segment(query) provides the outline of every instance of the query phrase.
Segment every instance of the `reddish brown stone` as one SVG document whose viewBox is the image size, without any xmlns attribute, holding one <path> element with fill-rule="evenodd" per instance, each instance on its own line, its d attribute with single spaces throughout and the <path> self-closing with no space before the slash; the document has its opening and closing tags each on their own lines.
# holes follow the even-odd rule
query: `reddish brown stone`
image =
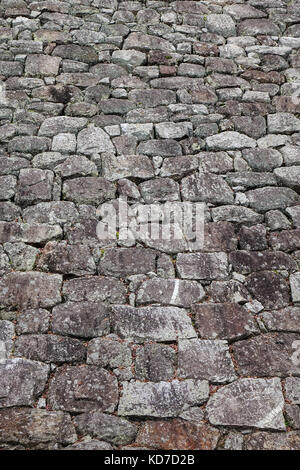
<svg viewBox="0 0 300 470">
<path fill-rule="evenodd" d="M 215 449 L 220 435 L 219 431 L 208 425 L 204 424 L 197 425 L 180 419 L 176 419 L 169 421 L 149 421 L 144 424 L 140 430 L 137 437 L 136 444 L 152 448 L 166 450 L 211 450 Z"/>
<path fill-rule="evenodd" d="M 226 340 L 240 339 L 248 336 L 257 331 L 257 327 L 251 314 L 242 306 L 236 303 L 219 303 L 215 304 L 211 303 L 195 304 L 192 311 L 196 314 L 195 319 L 196 329 L 199 331 L 201 338 L 210 339 L 228 339 Z"/>
<path fill-rule="evenodd" d="M 161 65 L 160 64 L 159 69 L 160 75 L 165 76 L 172 76 L 176 75 L 176 68 L 175 66 Z"/>
<path fill-rule="evenodd" d="M 255 80 L 259 82 L 260 83 L 274 83 L 280 85 L 285 81 L 284 77 L 281 73 L 273 71 L 269 72 L 264 72 L 257 70 L 248 70 L 242 74 L 241 77 L 247 80 Z"/>
<path fill-rule="evenodd" d="M 194 54 L 198 54 L 201 56 L 206 56 L 204 57 L 211 56 L 218 56 L 219 52 L 218 46 L 214 44 L 204 42 L 200 42 L 198 43 L 194 43 L 193 46 L 193 52 Z"/>
</svg>

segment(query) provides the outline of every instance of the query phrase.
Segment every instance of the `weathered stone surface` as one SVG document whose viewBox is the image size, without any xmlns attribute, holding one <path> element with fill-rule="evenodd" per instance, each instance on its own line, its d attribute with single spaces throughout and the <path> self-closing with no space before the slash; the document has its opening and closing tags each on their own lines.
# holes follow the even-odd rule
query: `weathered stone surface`
<svg viewBox="0 0 300 470">
<path fill-rule="evenodd" d="M 282 165 L 283 159 L 279 151 L 275 149 L 260 149 L 246 149 L 242 151 L 243 157 L 254 171 L 271 171 L 276 168 Z"/>
<path fill-rule="evenodd" d="M 299 228 L 294 230 L 283 230 L 279 232 L 274 232 L 270 234 L 270 244 L 273 249 L 276 250 L 289 251 L 287 252 L 293 251 L 300 248 L 300 232 Z M 282 228 L 284 227 L 279 227 Z"/>
<path fill-rule="evenodd" d="M 141 274 L 155 271 L 156 252 L 154 250 L 142 248 L 109 248 L 104 250 L 102 257 L 100 260 L 98 269 L 100 274 L 119 277 L 124 277 L 136 274 Z"/>
<path fill-rule="evenodd" d="M 267 450 L 271 451 L 288 450 L 300 450 L 300 433 L 296 431 L 291 431 L 286 433 L 279 433 L 257 432 L 245 437 L 245 450 Z"/>
<path fill-rule="evenodd" d="M 114 184 L 110 182 L 106 179 L 101 177 L 94 177 L 86 177 L 76 178 L 66 181 L 63 185 L 63 195 L 65 199 L 81 204 L 99 204 L 109 199 L 114 198 L 116 190 Z"/>
<path fill-rule="evenodd" d="M 271 271 L 262 271 L 251 274 L 246 281 L 246 287 L 249 291 L 265 308 L 270 309 L 274 308 L 277 309 L 284 307 L 289 304 L 289 291 L 288 286 L 285 280 L 279 275 Z"/>
<path fill-rule="evenodd" d="M 50 149 L 51 142 L 48 137 L 24 136 L 15 137 L 11 139 L 8 145 L 8 150 L 11 152 L 27 152 L 33 154 L 40 152 L 46 151 Z"/>
<path fill-rule="evenodd" d="M 82 302 L 82 301 L 99 302 L 106 302 L 114 304 L 123 304 L 126 300 L 126 289 L 122 282 L 114 278 L 96 277 L 82 277 L 84 278 L 72 279 L 64 282 L 62 294 L 64 298 L 69 301 Z"/>
<path fill-rule="evenodd" d="M 101 441 L 87 437 L 87 438 L 80 441 L 72 445 L 66 447 L 67 450 L 81 450 L 86 451 L 95 450 L 99 451 L 100 450 L 113 450 L 113 447 L 108 443 L 104 441 Z"/>
<path fill-rule="evenodd" d="M 181 192 L 184 200 L 193 201 L 199 201 L 210 202 L 214 204 L 229 204 L 233 203 L 234 197 L 234 193 L 224 179 L 220 176 L 207 173 L 198 174 L 194 174 L 183 179 Z"/>
<path fill-rule="evenodd" d="M 156 124 L 155 127 L 156 135 L 158 138 L 165 139 L 180 139 L 191 134 L 192 128 L 191 123 L 187 122 L 178 123 L 166 122 L 161 122 L 163 123 Z"/>
<path fill-rule="evenodd" d="M 219 221 L 223 220 L 231 222 L 241 223 L 249 223 L 251 224 L 260 222 L 263 220 L 263 216 L 250 209 L 246 207 L 230 205 L 226 205 L 212 208 L 212 217 L 214 221 Z"/>
<path fill-rule="evenodd" d="M 15 222 L 0 222 L 0 242 L 3 243 L 9 242 L 14 243 L 20 242 L 27 243 L 39 244 L 44 243 L 52 239 L 58 238 L 62 236 L 62 229 L 58 225 L 38 224 L 22 224 Z"/>
<path fill-rule="evenodd" d="M 140 342 L 155 341 L 159 342 L 174 341 L 178 338 L 192 338 L 196 336 L 195 332 L 190 319 L 185 310 L 177 307 L 163 307 L 155 306 L 138 308 L 127 306 L 113 306 L 112 309 L 111 319 L 113 331 L 122 338 L 132 339 L 136 342 Z"/>
<path fill-rule="evenodd" d="M 42 136 L 52 137 L 57 134 L 62 133 L 76 133 L 84 127 L 87 123 L 87 119 L 83 118 L 79 118 L 63 116 L 58 116 L 45 119 L 39 131 L 39 135 Z"/>
<path fill-rule="evenodd" d="M 284 402 L 279 378 L 269 379 L 256 379 L 246 378 L 241 379 L 218 390 L 210 399 L 207 406 L 207 411 L 210 423 L 214 425 L 244 426 L 257 428 L 260 429 L 285 430 L 285 425 L 282 411 Z"/>
<path fill-rule="evenodd" d="M 0 367 L 9 364 L 0 378 L 0 405 L 8 409 L 3 428 L 0 414 L 0 448 L 4 450 L 114 450 L 299 449 L 300 423 L 298 391 L 299 355 L 300 170 L 300 14 L 299 1 L 279 0 L 152 1 L 81 0 L 1 0 L 0 13 Z M 220 395 L 217 407 L 206 410 L 208 395 L 199 402 L 191 399 L 200 387 L 194 381 L 210 380 L 210 401 Z M 193 209 L 194 221 L 179 220 L 186 207 Z M 117 414 L 125 382 L 125 394 L 119 410 L 129 412 L 129 422 Z M 220 399 L 227 389 L 233 380 L 234 398 Z M 127 223 L 120 213 L 119 201 L 128 211 Z M 46 382 L 39 389 L 40 377 Z"/>
<path fill-rule="evenodd" d="M 123 178 L 135 177 L 137 178 L 146 179 L 154 177 L 154 170 L 152 164 L 150 160 L 147 156 L 141 155 L 126 155 L 116 156 L 112 154 L 104 154 L 102 158 L 102 165 L 103 175 L 106 179 L 110 181 L 114 181 Z"/>
<path fill-rule="evenodd" d="M 135 372 L 136 378 L 140 380 L 148 380 L 152 382 L 168 381 L 174 377 L 176 360 L 176 352 L 172 347 L 160 344 L 145 344 L 145 345 L 136 350 Z"/>
<path fill-rule="evenodd" d="M 130 71 L 134 68 L 145 63 L 146 61 L 146 54 L 143 53 L 135 50 L 136 49 L 131 49 L 133 50 L 114 51 L 112 55 L 112 62 L 116 64 L 118 64 L 125 67 L 126 68 Z"/>
<path fill-rule="evenodd" d="M 299 405 L 300 403 L 300 378 L 296 377 L 287 377 L 285 381 L 285 386 L 286 396 L 287 398 L 291 403 Z"/>
<path fill-rule="evenodd" d="M 201 338 L 210 339 L 215 339 L 234 340 L 249 336 L 259 331 L 252 314 L 247 309 L 236 303 L 218 303 L 214 304 L 208 303 L 198 304 L 193 306 L 193 311 L 195 314 L 195 324 L 196 328 L 199 333 Z"/>
<path fill-rule="evenodd" d="M 264 212 L 269 210 L 280 209 L 284 209 L 288 206 L 296 203 L 299 201 L 299 197 L 296 192 L 289 188 L 279 187 L 265 187 L 252 190 L 246 192 L 246 195 L 249 201 L 250 207 L 255 210 L 260 212 Z"/>
<path fill-rule="evenodd" d="M 61 62 L 61 58 L 49 56 L 49 55 L 36 54 L 34 55 L 29 55 L 26 60 L 25 67 L 25 73 L 29 76 L 41 76 L 57 75 L 58 73 L 59 66 Z"/>
<path fill-rule="evenodd" d="M 293 302 L 298 303 L 300 302 L 300 273 L 298 272 L 291 275 L 290 278 L 291 293 L 292 299 Z"/>
<path fill-rule="evenodd" d="M 3 221 L 12 221 L 17 220 L 19 216 L 21 211 L 19 207 L 16 205 L 8 201 L 0 201 L 0 219 Z"/>
<path fill-rule="evenodd" d="M 292 258 L 287 254 L 280 251 L 254 251 L 238 250 L 230 253 L 229 257 L 229 261 L 232 265 L 235 271 L 244 274 L 248 274 L 255 271 L 274 270 L 289 270 L 297 267 L 296 266 Z"/>
<path fill-rule="evenodd" d="M 278 26 L 274 23 L 267 19 L 247 19 L 239 24 L 238 31 L 239 34 L 245 36 L 256 36 L 261 34 L 275 36 L 280 35 L 280 30 Z"/>
<path fill-rule="evenodd" d="M 170 421 L 157 420 L 155 421 L 148 421 L 144 423 L 138 433 L 136 441 L 137 444 L 149 448 L 168 450 L 172 450 L 176 449 L 181 450 L 215 450 L 220 434 L 218 430 L 204 423 L 189 423 L 183 420 L 178 419 L 174 419 Z"/>
<path fill-rule="evenodd" d="M 90 341 L 88 345 L 87 363 L 97 365 L 104 367 L 108 366 L 113 369 L 119 367 L 130 367 L 132 362 L 131 352 L 130 348 L 120 341 L 118 337 L 114 335 L 111 335 L 106 337 L 100 338 L 96 338 Z"/>
<path fill-rule="evenodd" d="M 64 45 L 60 45 L 56 47 L 53 52 L 53 55 L 65 59 L 78 60 L 85 63 L 92 64 L 97 63 L 98 57 L 97 52 L 90 46 L 81 45 L 73 44 L 66 44 Z"/>
<path fill-rule="evenodd" d="M 25 359 L 17 358 L 12 359 L 8 359 L 0 361 L 0 368 L 1 372 L 0 377 L 0 387 L 1 393 L 0 404 L 0 408 L 16 406 L 31 406 L 34 404 L 35 400 L 43 391 L 48 379 L 49 368 L 46 364 Z"/>
<path fill-rule="evenodd" d="M 12 351 L 13 345 L 13 339 L 15 335 L 15 328 L 13 323 L 7 320 L 0 320 L 0 358 L 3 359 L 9 358 L 8 357 Z"/>
<path fill-rule="evenodd" d="M 60 291 L 62 283 L 62 276 L 55 274 L 50 274 L 35 272 L 30 272 L 22 273 L 15 272 L 4 275 L 0 281 L 0 305 L 5 307 L 14 308 L 24 308 L 51 307 L 57 304 L 61 301 L 61 296 Z"/>
<path fill-rule="evenodd" d="M 117 379 L 107 371 L 96 366 L 84 366 L 68 366 L 59 368 L 50 383 L 48 403 L 51 409 L 74 412 L 83 412 L 94 411 L 113 412 L 117 404 L 118 398 L 118 394 Z"/>
<path fill-rule="evenodd" d="M 299 321 L 300 317 L 300 307 L 287 307 L 281 310 L 276 310 L 269 312 L 263 312 L 261 315 L 261 319 L 266 327 L 269 331 L 287 331 L 300 333 L 300 325 Z"/>
<path fill-rule="evenodd" d="M 209 150 L 223 150 L 251 148 L 256 147 L 256 143 L 255 140 L 243 134 L 237 132 L 231 131 L 227 131 L 221 133 L 217 135 L 211 136 L 206 139 L 206 142 Z"/>
<path fill-rule="evenodd" d="M 38 267 L 44 271 L 55 272 L 63 274 L 71 274 L 79 276 L 83 275 L 94 274 L 96 271 L 96 266 L 94 261 L 87 246 L 82 244 L 68 245 L 64 242 L 49 242 L 45 247 L 38 262 Z"/>
<path fill-rule="evenodd" d="M 228 265 L 227 254 L 220 252 L 216 253 L 195 253 L 191 254 L 179 253 L 177 257 L 177 266 L 178 272 L 181 278 L 186 279 L 215 280 L 228 279 Z"/>
<path fill-rule="evenodd" d="M 294 333 L 282 333 L 278 334 L 268 333 L 266 335 L 244 340 L 233 345 L 233 354 L 237 362 L 237 367 L 240 374 L 246 376 L 276 376 L 282 377 L 299 372 L 299 365 L 293 354 L 297 346 L 297 341 L 300 337 Z"/>
<path fill-rule="evenodd" d="M 268 114 L 268 129 L 270 133 L 281 133 L 279 134 L 285 133 L 290 134 L 288 133 L 296 132 L 300 130 L 300 120 L 296 118 L 293 114 L 287 113 L 278 113 L 274 114 Z"/>
<path fill-rule="evenodd" d="M 90 338 L 98 336 L 102 336 L 109 333 L 109 309 L 107 305 L 99 302 L 93 302 L 84 301 L 80 302 L 67 302 L 54 308 L 52 314 L 52 331 L 57 334 L 75 336 L 85 338 Z"/>
<path fill-rule="evenodd" d="M 274 173 L 280 182 L 285 186 L 289 187 L 293 189 L 298 189 L 299 187 L 300 166 L 291 166 L 290 167 L 284 168 L 275 168 Z"/>
<path fill-rule="evenodd" d="M 234 230 L 234 226 L 227 222 L 214 222 L 210 223 L 206 223 L 204 226 L 204 233 L 203 250 L 208 252 L 213 251 L 229 251 L 234 250 L 237 246 L 238 241 Z"/>
<path fill-rule="evenodd" d="M 109 137 L 104 130 L 99 127 L 95 127 L 91 126 L 80 131 L 77 138 L 77 152 L 82 153 L 86 155 L 90 155 L 94 153 L 97 153 L 113 151 L 114 149 L 113 145 Z"/>
<path fill-rule="evenodd" d="M 5 409 L 0 411 L 0 443 L 10 442 L 10 443 L 28 446 L 54 446 L 57 442 L 64 445 L 74 443 L 77 438 L 74 426 L 72 423 L 71 418 L 67 413 L 60 412 L 53 412 L 40 409 L 16 408 Z"/>
<path fill-rule="evenodd" d="M 28 223 L 62 224 L 78 219 L 78 212 L 74 204 L 74 203 L 66 201 L 54 201 L 52 202 L 40 203 L 30 207 L 27 207 L 23 212 L 23 220 Z"/>
<path fill-rule="evenodd" d="M 182 154 L 181 146 L 177 141 L 168 139 L 162 140 L 156 139 L 152 139 L 152 140 L 140 143 L 137 150 L 140 154 L 146 154 L 144 155 L 154 156 L 158 155 L 162 157 L 169 157 L 178 156 Z"/>
<path fill-rule="evenodd" d="M 179 377 L 185 378 L 204 379 L 214 383 L 223 383 L 230 382 L 236 379 L 234 368 L 229 352 L 227 341 L 215 340 L 209 340 L 189 339 L 187 340 L 180 340 L 179 343 L 178 357 Z"/>
<path fill-rule="evenodd" d="M 101 439 L 115 445 L 122 445 L 131 443 L 135 438 L 137 431 L 137 426 L 133 423 L 130 422 L 125 419 L 116 416 L 104 414 L 100 411 L 95 411 L 81 414 L 75 418 L 75 424 L 78 432 L 82 435 L 87 435 Z"/>
<path fill-rule="evenodd" d="M 14 354 L 15 356 L 24 357 L 33 360 L 45 362 L 57 363 L 80 362 L 84 361 L 86 354 L 85 346 L 78 340 L 56 335 L 51 335 L 31 334 L 29 335 L 23 335 L 17 338 L 15 343 Z"/>
<path fill-rule="evenodd" d="M 144 200 L 148 204 L 171 201 L 179 201 L 179 184 L 170 178 L 157 178 L 154 180 L 149 180 L 140 184 L 139 189 Z"/>
<path fill-rule="evenodd" d="M 236 280 L 230 280 L 228 281 L 212 281 L 208 289 L 208 293 L 215 302 L 228 303 L 234 302 L 237 303 L 244 303 L 250 300 L 250 295 L 246 288 L 244 287 L 242 283 Z"/>
<path fill-rule="evenodd" d="M 45 333 L 49 330 L 50 318 L 50 314 L 47 310 L 43 309 L 29 309 L 24 311 L 18 316 L 17 320 L 16 331 L 19 335 L 23 334 L 32 333 Z"/>
<path fill-rule="evenodd" d="M 233 20 L 230 15 L 224 14 L 209 14 L 206 19 L 205 24 L 208 30 L 213 33 L 218 34 L 226 38 L 230 36 L 234 36 L 236 33 L 235 28 L 235 24 Z"/>
<path fill-rule="evenodd" d="M 168 417 L 176 417 L 183 411 L 188 408 L 197 404 L 201 404 L 207 400 L 208 396 L 208 383 L 204 380 L 189 380 L 181 381 L 175 380 L 170 382 L 147 383 L 139 382 L 122 382 L 123 388 L 119 403 L 118 412 L 120 416 L 139 416 Z"/>
<path fill-rule="evenodd" d="M 200 301 L 205 295 L 204 289 L 202 287 L 199 283 L 195 281 L 173 280 L 165 280 L 156 278 L 158 279 L 151 279 L 144 282 L 140 287 L 137 293 L 137 304 L 143 304 L 156 303 L 168 305 L 173 305 L 181 307 L 189 307 L 194 303 Z"/>
<path fill-rule="evenodd" d="M 147 52 L 153 49 L 162 51 L 167 53 L 175 51 L 174 47 L 171 43 L 164 39 L 149 35 L 136 32 L 132 32 L 126 39 L 124 43 L 124 49 L 135 49 L 139 50 L 143 52 Z"/>
<path fill-rule="evenodd" d="M 17 189 L 16 194 L 15 202 L 23 206 L 27 206 L 45 201 L 52 201 L 52 192 L 53 186 L 54 176 L 53 172 L 49 170 L 33 169 L 21 169 L 20 171 Z"/>
</svg>

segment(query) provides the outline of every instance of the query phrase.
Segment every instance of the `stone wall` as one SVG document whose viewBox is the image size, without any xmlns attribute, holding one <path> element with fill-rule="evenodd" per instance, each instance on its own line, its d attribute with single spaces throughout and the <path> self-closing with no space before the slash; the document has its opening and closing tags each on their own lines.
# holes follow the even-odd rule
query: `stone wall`
<svg viewBox="0 0 300 470">
<path fill-rule="evenodd" d="M 300 449 L 300 203 L 300 2 L 296 0 L 129 1 L 115 0 L 1 0 L 0 9 L 0 349 L 0 449 Z M 102 243 L 95 234 L 103 203 L 125 196 L 130 207 L 144 204 L 191 201 L 205 203 L 205 235 L 202 249 L 195 249 L 183 240 L 125 240 L 121 237 Z"/>
</svg>

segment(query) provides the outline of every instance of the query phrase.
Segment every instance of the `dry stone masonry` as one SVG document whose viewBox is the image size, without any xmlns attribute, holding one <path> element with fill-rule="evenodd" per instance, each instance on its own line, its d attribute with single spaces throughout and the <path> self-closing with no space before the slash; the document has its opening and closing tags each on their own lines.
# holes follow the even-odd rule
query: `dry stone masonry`
<svg viewBox="0 0 300 470">
<path fill-rule="evenodd" d="M 1 0 L 0 9 L 0 449 L 22 450 L 39 449 L 140 449 L 231 450 L 300 449 L 300 0 L 53 0 L 49 1 Z M 152 204 L 199 202 L 204 203 L 204 242 L 201 249 L 186 239 L 154 239 L 143 233 L 135 241 L 118 237 L 105 241 L 98 238 L 96 229 L 108 202 L 115 207 L 119 197 L 126 198 L 133 220 L 138 210 Z"/>
</svg>

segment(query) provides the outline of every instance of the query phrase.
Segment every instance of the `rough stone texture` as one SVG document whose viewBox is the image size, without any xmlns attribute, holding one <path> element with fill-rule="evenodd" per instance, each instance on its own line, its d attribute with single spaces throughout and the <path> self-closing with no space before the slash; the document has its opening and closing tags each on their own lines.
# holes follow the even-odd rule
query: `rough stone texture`
<svg viewBox="0 0 300 470">
<path fill-rule="evenodd" d="M 140 382 L 124 382 L 118 410 L 118 413 L 122 416 L 141 416 L 164 417 L 176 417 L 184 410 L 191 406 L 205 402 L 208 397 L 208 385 L 207 381 L 195 380 L 189 380 L 181 381 L 175 380 L 170 382 L 146 383 Z"/>
<path fill-rule="evenodd" d="M 224 383 L 232 381 L 237 378 L 236 376 L 231 358 L 229 352 L 228 346 L 226 341 L 216 340 L 207 340 L 191 339 L 189 340 L 181 340 L 179 343 L 178 357 L 179 375 L 180 377 L 189 378 L 206 379 L 213 383 Z"/>
<path fill-rule="evenodd" d="M 137 349 L 136 353 L 135 370 L 137 379 L 141 380 L 146 379 L 153 382 L 165 381 L 173 378 L 175 370 L 176 357 L 176 353 L 172 347 L 160 344 L 147 344 Z"/>
<path fill-rule="evenodd" d="M 143 304 L 156 303 L 168 305 L 174 305 L 180 307 L 188 307 L 194 303 L 199 301 L 204 297 L 205 293 L 201 285 L 194 281 L 189 281 L 156 279 L 152 279 L 144 282 L 139 289 L 137 293 L 137 304 Z"/>
<path fill-rule="evenodd" d="M 157 306 L 136 308 L 127 306 L 114 306 L 112 309 L 112 325 L 114 332 L 123 338 L 135 340 L 137 342 L 154 341 L 161 342 L 176 341 L 177 338 L 191 338 L 196 336 L 191 320 L 184 309 L 176 307 L 161 307 Z"/>
<path fill-rule="evenodd" d="M 300 58 L 299 0 L 213 0 L 209 1 L 97 0 L 56 1 L 2 0 L 0 4 L 0 379 L 0 449 L 31 449 L 64 450 L 200 449 L 299 449 L 300 286 L 299 281 L 300 240 L 300 108 L 299 104 Z M 182 208 L 189 206 L 194 211 L 201 206 L 201 237 L 195 237 L 195 221 L 179 221 Z M 125 217 L 120 217 L 118 198 L 128 210 L 128 237 Z M 202 399 L 197 399 L 203 379 L 207 381 Z M 170 237 L 167 225 L 169 207 L 172 211 Z M 152 227 L 147 224 L 152 209 L 155 213 Z M 116 219 L 116 226 L 103 233 Z M 130 413 L 128 422 L 120 415 Z M 284 393 L 284 407 L 279 379 Z"/>
<path fill-rule="evenodd" d="M 288 450 L 300 450 L 300 432 L 291 431 L 286 433 L 277 433 L 257 432 L 245 438 L 245 450 L 267 450 L 271 451 Z"/>
<path fill-rule="evenodd" d="M 0 305 L 3 307 L 16 308 L 41 307 L 51 307 L 57 304 L 61 301 L 61 296 L 60 291 L 62 283 L 62 276 L 55 274 L 50 274 L 35 272 L 16 273 L 10 273 L 0 279 Z"/>
<path fill-rule="evenodd" d="M 116 445 L 122 445 L 131 443 L 135 438 L 137 431 L 137 425 L 119 417 L 106 414 L 98 411 L 81 414 L 75 418 L 75 424 L 78 432 L 82 435 L 88 434 L 89 435 Z"/>
<path fill-rule="evenodd" d="M 218 252 L 220 253 L 211 253 L 179 254 L 177 258 L 177 267 L 180 277 L 187 279 L 201 279 L 205 280 L 224 279 L 228 278 L 228 262 L 226 253 Z"/>
<path fill-rule="evenodd" d="M 0 411 L 0 443 L 9 442 L 13 444 L 20 444 L 30 448 L 51 449 L 57 443 L 66 445 L 73 443 L 76 439 L 76 433 L 69 414 L 60 411 L 56 412 L 39 409 L 21 408 L 11 408 L 9 409 L 4 409 Z"/>
<path fill-rule="evenodd" d="M 236 343 L 232 346 L 233 355 L 237 362 L 237 367 L 240 374 L 244 376 L 271 376 L 284 377 L 299 372 L 299 365 L 297 359 L 297 343 L 300 339 L 300 335 L 293 333 L 283 333 L 279 334 L 268 333 L 268 334 L 253 338 L 244 340 Z"/>
<path fill-rule="evenodd" d="M 197 424 L 191 423 L 178 419 L 174 419 L 170 421 L 149 421 L 145 423 L 139 431 L 136 442 L 141 446 L 145 446 L 149 448 L 168 450 L 172 450 L 176 449 L 181 450 L 215 450 L 220 434 L 218 430 L 206 424 Z"/>
<path fill-rule="evenodd" d="M 49 406 L 54 410 L 59 410 L 75 412 L 83 412 L 97 410 L 109 412 L 113 412 L 118 400 L 118 396 L 117 379 L 111 375 L 104 369 L 99 368 L 95 366 L 70 366 L 62 367 L 58 369 L 50 383 L 49 390 Z"/>
<path fill-rule="evenodd" d="M 14 355 L 17 356 L 39 361 L 55 363 L 80 362 L 84 360 L 86 353 L 84 345 L 80 341 L 66 337 L 54 335 L 45 335 L 37 334 L 35 335 L 23 335 L 17 338 L 16 343 L 15 341 Z"/>
<path fill-rule="evenodd" d="M 228 385 L 218 391 L 211 397 L 207 406 L 207 410 L 210 423 L 214 425 L 239 426 L 244 426 L 262 429 L 285 430 L 285 425 L 282 411 L 283 411 L 284 400 L 279 379 L 257 379 L 245 378 Z"/>
<path fill-rule="evenodd" d="M 196 328 L 199 333 L 201 338 L 210 339 L 217 339 L 234 340 L 249 336 L 254 333 L 258 332 L 258 329 L 252 314 L 245 308 L 237 303 L 218 303 L 214 304 L 206 303 L 194 305 L 193 310 L 195 314 L 195 320 Z"/>
<path fill-rule="evenodd" d="M 99 302 L 93 302 L 83 301 L 81 302 L 67 302 L 54 308 L 52 312 L 52 332 L 59 334 L 68 334 L 72 336 L 76 336 L 86 338 L 97 336 L 101 336 L 109 332 L 109 309 L 107 305 Z"/>
<path fill-rule="evenodd" d="M 34 404 L 35 400 L 43 391 L 48 380 L 49 368 L 46 364 L 21 358 L 1 360 L 0 365 L 1 372 L 0 379 L 0 387 L 1 393 L 0 404 L 0 408 L 3 408 L 15 406 L 31 406 Z"/>
<path fill-rule="evenodd" d="M 83 277 L 74 279 L 64 282 L 63 289 L 63 296 L 66 300 L 78 302 L 86 301 L 95 302 L 102 302 L 106 301 L 109 303 L 123 304 L 126 300 L 126 289 L 122 282 L 112 278 L 96 277 Z"/>
</svg>

